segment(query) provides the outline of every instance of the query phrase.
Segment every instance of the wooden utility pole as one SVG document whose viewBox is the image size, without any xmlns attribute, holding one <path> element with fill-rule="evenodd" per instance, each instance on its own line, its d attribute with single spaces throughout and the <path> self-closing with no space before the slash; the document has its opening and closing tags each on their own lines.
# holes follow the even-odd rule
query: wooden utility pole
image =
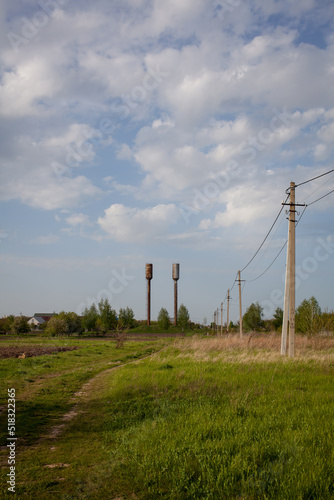
<svg viewBox="0 0 334 500">
<path fill-rule="evenodd" d="M 227 328 L 226 326 L 227 333 L 228 335 L 229 329 L 229 309 L 230 293 L 230 289 L 228 289 L 227 296 Z"/>
<path fill-rule="evenodd" d="M 223 302 L 221 302 L 221 337 L 223 334 Z"/>
<path fill-rule="evenodd" d="M 218 326 L 219 320 L 219 312 L 218 307 L 216 312 L 217 324 L 217 337 L 218 335 L 218 330 L 219 324 Z"/>
<path fill-rule="evenodd" d="M 242 307 L 241 290 L 241 273 L 242 272 L 238 271 L 238 280 L 237 280 L 239 284 L 239 307 L 240 325 L 240 337 L 244 336 L 243 335 L 243 331 L 242 316 Z"/>
<path fill-rule="evenodd" d="M 295 221 L 296 214 L 295 205 L 295 183 L 291 181 L 290 186 L 290 203 L 289 226 L 288 248 L 289 254 L 289 357 L 294 357 L 295 339 Z"/>
</svg>

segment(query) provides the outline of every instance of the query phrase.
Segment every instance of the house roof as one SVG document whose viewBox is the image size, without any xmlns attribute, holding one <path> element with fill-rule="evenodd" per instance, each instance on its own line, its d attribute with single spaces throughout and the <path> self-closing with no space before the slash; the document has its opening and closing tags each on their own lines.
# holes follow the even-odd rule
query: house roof
<svg viewBox="0 0 334 500">
<path fill-rule="evenodd" d="M 29 319 L 28 323 L 34 323 L 38 322 L 39 324 L 43 324 L 45 321 L 42 317 L 36 316 L 35 316 L 30 319 Z"/>
<path fill-rule="evenodd" d="M 36 313 L 35 312 L 34 317 L 51 317 L 55 315 L 57 313 Z"/>
</svg>

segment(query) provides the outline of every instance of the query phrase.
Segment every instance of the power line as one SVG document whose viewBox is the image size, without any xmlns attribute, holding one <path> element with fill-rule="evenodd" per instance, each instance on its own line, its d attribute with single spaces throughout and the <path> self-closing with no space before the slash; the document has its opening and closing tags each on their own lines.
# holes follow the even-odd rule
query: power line
<svg viewBox="0 0 334 500">
<path fill-rule="evenodd" d="M 268 251 L 272 242 L 273 242 L 280 228 L 285 221 L 284 217 L 283 219 L 282 217 L 281 221 L 275 231 L 270 240 L 269 242 L 268 240 L 268 244 L 262 255 L 262 260 Z M 259 266 L 262 262 L 262 261 L 254 268 L 253 273 L 255 274 L 258 270 Z M 247 279 L 246 281 L 248 281 Z"/>
<path fill-rule="evenodd" d="M 271 267 L 277 259 L 285 247 L 287 243 L 287 239 L 284 244 L 274 259 L 268 267 L 256 278 L 251 280 L 247 280 L 248 283 L 254 282 L 255 281 L 264 275 Z"/>
<path fill-rule="evenodd" d="M 253 256 L 246 265 L 242 268 L 240 272 L 243 272 L 251 263 L 255 258 L 263 246 L 281 214 L 284 208 L 284 205 L 290 196 L 290 186 L 286 191 L 287 197 L 283 203 L 281 208 L 273 223 L 261 244 Z M 276 256 L 270 264 L 257 278 L 250 280 L 244 280 L 252 283 L 264 275 L 271 267 L 277 259 L 287 244 L 287 239 L 284 244 Z M 305 212 L 306 208 L 319 201 L 334 192 L 334 189 L 310 203 L 305 205 L 302 213 L 295 226 L 297 226 Z M 315 180 L 331 173 L 334 172 L 334 169 L 331 170 L 313 178 L 294 186 L 296 187 L 300 186 Z M 236 281 L 236 277 L 231 288 L 230 289 L 230 293 L 234 288 Z M 227 297 L 225 297 L 223 303 L 225 303 Z M 319 189 L 316 189 L 312 194 Z M 238 274 L 237 272 L 236 276 L 237 278 Z M 306 199 L 310 196 L 309 194 Z"/>
<path fill-rule="evenodd" d="M 332 190 L 326 194 L 315 200 L 307 205 L 308 206 L 309 206 L 319 201 L 324 198 L 330 194 L 334 192 L 334 189 Z"/>
<path fill-rule="evenodd" d="M 316 192 L 318 191 L 332 179 L 334 178 L 334 175 L 330 177 L 326 182 L 322 184 L 317 188 L 313 191 L 301 201 L 305 202 L 308 198 L 309 198 Z"/>
<path fill-rule="evenodd" d="M 240 270 L 240 272 L 243 272 L 250 264 L 254 259 L 259 252 L 263 245 L 264 244 L 273 228 L 282 212 L 284 208 L 284 204 L 282 204 L 282 206 L 270 229 L 269 230 L 263 241 L 253 256 L 243 269 Z M 285 204 L 286 202 L 289 197 L 289 194 L 284 202 Z"/>
<path fill-rule="evenodd" d="M 295 185 L 295 187 L 298 187 L 305 184 L 315 180 L 331 173 L 334 172 L 334 169 L 331 170 L 320 175 L 303 182 L 299 184 Z M 289 187 L 288 189 L 290 189 Z"/>
<path fill-rule="evenodd" d="M 277 259 L 285 247 L 287 243 L 288 240 L 286 240 L 284 244 L 276 256 L 270 264 L 257 278 L 250 280 L 245 280 L 249 283 L 256 281 L 258 279 L 264 275 L 271 267 Z M 304 214 L 307 207 L 308 206 L 305 206 L 303 211 L 298 220 L 296 223 L 296 228 Z"/>
</svg>

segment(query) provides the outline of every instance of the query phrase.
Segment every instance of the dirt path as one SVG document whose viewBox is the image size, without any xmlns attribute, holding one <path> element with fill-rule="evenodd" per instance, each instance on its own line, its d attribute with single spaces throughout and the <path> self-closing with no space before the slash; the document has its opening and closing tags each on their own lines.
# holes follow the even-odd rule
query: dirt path
<svg viewBox="0 0 334 500">
<path fill-rule="evenodd" d="M 94 385 L 99 383 L 99 380 L 103 379 L 107 374 L 115 370 L 131 364 L 139 363 L 143 360 L 149 358 L 162 351 L 165 347 L 153 353 L 136 360 L 114 366 L 103 371 L 93 377 L 87 382 L 76 392 L 74 394 L 69 401 L 73 406 L 70 411 L 63 415 L 60 421 L 50 429 L 47 435 L 42 436 L 38 444 L 48 439 L 57 439 L 61 435 L 68 423 L 80 414 L 84 412 L 83 408 L 79 408 L 87 397 L 91 392 Z"/>
</svg>

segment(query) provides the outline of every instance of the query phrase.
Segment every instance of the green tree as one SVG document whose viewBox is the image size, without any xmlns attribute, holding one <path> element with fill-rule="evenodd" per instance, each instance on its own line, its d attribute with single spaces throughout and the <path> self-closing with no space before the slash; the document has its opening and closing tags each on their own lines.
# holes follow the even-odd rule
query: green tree
<svg viewBox="0 0 334 500">
<path fill-rule="evenodd" d="M 321 309 L 318 302 L 313 295 L 309 300 L 305 299 L 299 306 L 296 311 L 296 330 L 302 333 L 317 333 L 321 328 Z"/>
<path fill-rule="evenodd" d="M 243 323 L 246 330 L 255 330 L 260 328 L 263 327 L 263 309 L 257 301 L 256 303 L 252 303 L 246 311 L 246 312 L 243 317 Z"/>
<path fill-rule="evenodd" d="M 14 323 L 14 319 L 15 319 L 13 315 L 9 315 L 11 316 L 4 317 L 0 319 L 0 331 L 3 332 L 8 332 L 12 331 L 12 324 Z"/>
<path fill-rule="evenodd" d="M 16 334 L 27 333 L 31 331 L 30 327 L 25 316 L 17 316 L 19 317 L 15 317 L 11 325 L 11 331 Z"/>
<path fill-rule="evenodd" d="M 62 311 L 56 316 L 61 319 L 62 319 L 66 322 L 67 326 L 67 334 L 70 335 L 77 333 L 79 334 L 82 333 L 82 326 L 80 317 L 74 312 L 66 312 Z"/>
<path fill-rule="evenodd" d="M 96 306 L 94 302 L 90 307 L 90 308 L 85 307 L 82 317 L 82 326 L 86 331 L 90 331 L 95 330 L 96 326 L 97 318 L 98 320 L 99 314 Z"/>
<path fill-rule="evenodd" d="M 277 307 L 274 314 L 273 325 L 276 330 L 277 330 L 282 326 L 283 322 L 283 310 L 279 307 Z"/>
<path fill-rule="evenodd" d="M 331 312 L 326 311 L 322 313 L 321 318 L 322 330 L 329 332 L 334 332 L 334 313 L 333 311 Z"/>
<path fill-rule="evenodd" d="M 115 329 L 117 326 L 117 319 L 116 310 L 112 309 L 108 301 L 108 299 L 101 299 L 99 303 L 98 304 L 99 315 L 101 322 L 102 332 L 104 335 L 107 331 Z"/>
<path fill-rule="evenodd" d="M 178 311 L 178 315 L 177 320 L 178 318 L 178 324 L 183 328 L 181 329 L 185 329 L 188 327 L 190 318 L 188 310 L 182 303 L 179 307 Z"/>
<path fill-rule="evenodd" d="M 53 316 L 48 322 L 45 331 L 47 334 L 53 337 L 56 336 L 62 336 L 66 334 L 67 334 L 67 330 L 68 326 L 67 323 L 64 318 L 60 317 L 57 315 L 58 316 Z"/>
<path fill-rule="evenodd" d="M 170 323 L 170 317 L 168 312 L 165 308 L 161 308 L 158 315 L 158 324 L 161 329 L 165 330 L 169 329 Z"/>
<path fill-rule="evenodd" d="M 122 308 L 119 310 L 118 325 L 121 328 L 133 328 L 135 323 L 134 318 L 134 313 L 132 309 L 128 307 L 124 309 Z"/>
</svg>

